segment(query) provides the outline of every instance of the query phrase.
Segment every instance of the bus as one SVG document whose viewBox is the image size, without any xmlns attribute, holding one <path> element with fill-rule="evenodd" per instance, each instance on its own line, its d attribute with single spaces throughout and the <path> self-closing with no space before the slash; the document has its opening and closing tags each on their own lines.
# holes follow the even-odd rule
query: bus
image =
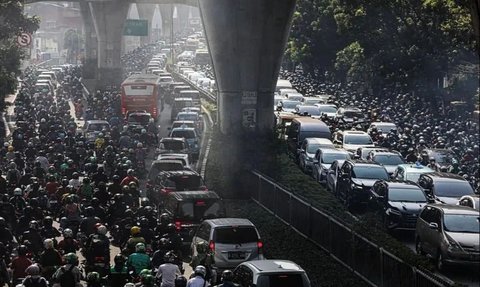
<svg viewBox="0 0 480 287">
<path fill-rule="evenodd" d="M 154 119 L 156 119 L 158 115 L 158 104 L 160 97 L 160 91 L 159 87 L 160 83 L 160 77 L 153 74 L 135 74 L 127 78 L 121 85 L 121 104 L 122 114 L 126 115 L 128 111 L 145 111 L 151 114 Z"/>
</svg>

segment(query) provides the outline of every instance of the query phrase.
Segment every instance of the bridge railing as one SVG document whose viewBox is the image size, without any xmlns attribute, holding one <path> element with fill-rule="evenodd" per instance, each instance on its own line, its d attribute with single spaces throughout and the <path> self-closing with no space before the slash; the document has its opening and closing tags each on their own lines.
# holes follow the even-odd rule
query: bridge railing
<svg viewBox="0 0 480 287">
<path fill-rule="evenodd" d="M 397 286 L 430 287 L 447 287 L 456 285 L 452 281 L 434 274 L 427 270 L 421 270 L 408 264 L 356 232 L 341 220 L 314 207 L 303 199 L 296 195 L 266 176 L 257 171 L 251 171 L 248 176 L 248 187 L 252 199 L 258 204 L 303 236 L 328 253 L 337 261 L 360 277 L 371 286 L 381 287 L 386 286 L 393 287 Z"/>
<path fill-rule="evenodd" d="M 192 87 L 194 89 L 199 91 L 202 98 L 203 98 L 212 103 L 216 103 L 217 98 L 215 93 L 212 92 L 197 86 L 196 84 L 183 75 L 173 70 L 170 71 L 175 80 L 183 81 Z"/>
</svg>

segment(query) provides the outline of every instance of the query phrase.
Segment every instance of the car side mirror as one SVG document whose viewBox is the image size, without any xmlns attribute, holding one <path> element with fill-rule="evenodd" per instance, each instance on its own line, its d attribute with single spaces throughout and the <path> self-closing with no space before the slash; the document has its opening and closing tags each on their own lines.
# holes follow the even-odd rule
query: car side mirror
<svg viewBox="0 0 480 287">
<path fill-rule="evenodd" d="M 434 204 L 432 203 L 436 203 L 435 199 L 428 197 L 427 199 L 427 203 Z"/>
<path fill-rule="evenodd" d="M 430 222 L 429 224 L 429 228 L 434 230 L 438 230 L 439 227 L 437 223 L 433 222 Z"/>
</svg>

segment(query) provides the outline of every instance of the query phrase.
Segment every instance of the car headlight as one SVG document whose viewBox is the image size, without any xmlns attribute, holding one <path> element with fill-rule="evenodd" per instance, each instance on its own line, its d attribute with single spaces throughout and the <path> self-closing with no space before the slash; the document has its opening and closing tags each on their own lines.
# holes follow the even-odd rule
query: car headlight
<svg viewBox="0 0 480 287">
<path fill-rule="evenodd" d="M 361 190 L 363 189 L 362 186 L 357 185 L 353 183 L 352 182 L 351 187 L 352 189 Z"/>
<path fill-rule="evenodd" d="M 460 246 L 454 239 L 447 235 L 447 239 L 448 243 L 447 250 L 450 252 L 455 252 L 462 251 L 462 248 Z"/>
<path fill-rule="evenodd" d="M 389 215 L 397 216 L 401 216 L 401 212 L 397 210 L 392 208 L 388 208 L 386 211 L 386 214 Z"/>
</svg>

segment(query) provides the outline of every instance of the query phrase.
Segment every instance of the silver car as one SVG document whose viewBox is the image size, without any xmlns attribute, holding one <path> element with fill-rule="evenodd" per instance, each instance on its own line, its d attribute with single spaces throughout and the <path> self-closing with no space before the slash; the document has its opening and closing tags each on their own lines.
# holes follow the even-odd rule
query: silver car
<svg viewBox="0 0 480 287">
<path fill-rule="evenodd" d="M 321 148 L 317 150 L 317 151 L 313 160 L 312 175 L 316 180 L 317 182 L 324 183 L 326 182 L 327 175 L 331 165 L 336 160 L 342 160 L 349 159 L 350 157 L 349 153 L 345 150 L 330 148 Z"/>
<path fill-rule="evenodd" d="M 338 175 L 340 171 L 340 169 L 343 164 L 345 160 L 335 160 L 331 165 L 327 173 L 326 180 L 326 188 L 334 193 L 336 193 L 337 181 Z"/>
<path fill-rule="evenodd" d="M 307 173 L 311 172 L 313 165 L 315 154 L 319 148 L 334 148 L 333 143 L 329 139 L 321 138 L 306 138 L 302 143 L 300 147 L 299 154 L 299 165 L 302 170 Z"/>
<path fill-rule="evenodd" d="M 466 265 L 471 266 L 480 267 L 480 217 L 478 211 L 467 207 L 455 205 L 429 204 L 423 208 L 417 221 L 415 239 L 417 253 L 433 257 L 439 270 L 444 269 L 446 265 Z"/>
<path fill-rule="evenodd" d="M 191 248 L 193 257 L 198 254 L 196 246 L 200 243 L 207 242 L 209 246 L 210 251 L 214 252 L 214 258 L 215 266 L 220 269 L 230 269 L 245 261 L 254 260 L 263 260 L 263 244 L 258 231 L 252 222 L 247 219 L 237 218 L 219 218 L 215 219 L 204 220 L 193 236 Z"/>
</svg>

